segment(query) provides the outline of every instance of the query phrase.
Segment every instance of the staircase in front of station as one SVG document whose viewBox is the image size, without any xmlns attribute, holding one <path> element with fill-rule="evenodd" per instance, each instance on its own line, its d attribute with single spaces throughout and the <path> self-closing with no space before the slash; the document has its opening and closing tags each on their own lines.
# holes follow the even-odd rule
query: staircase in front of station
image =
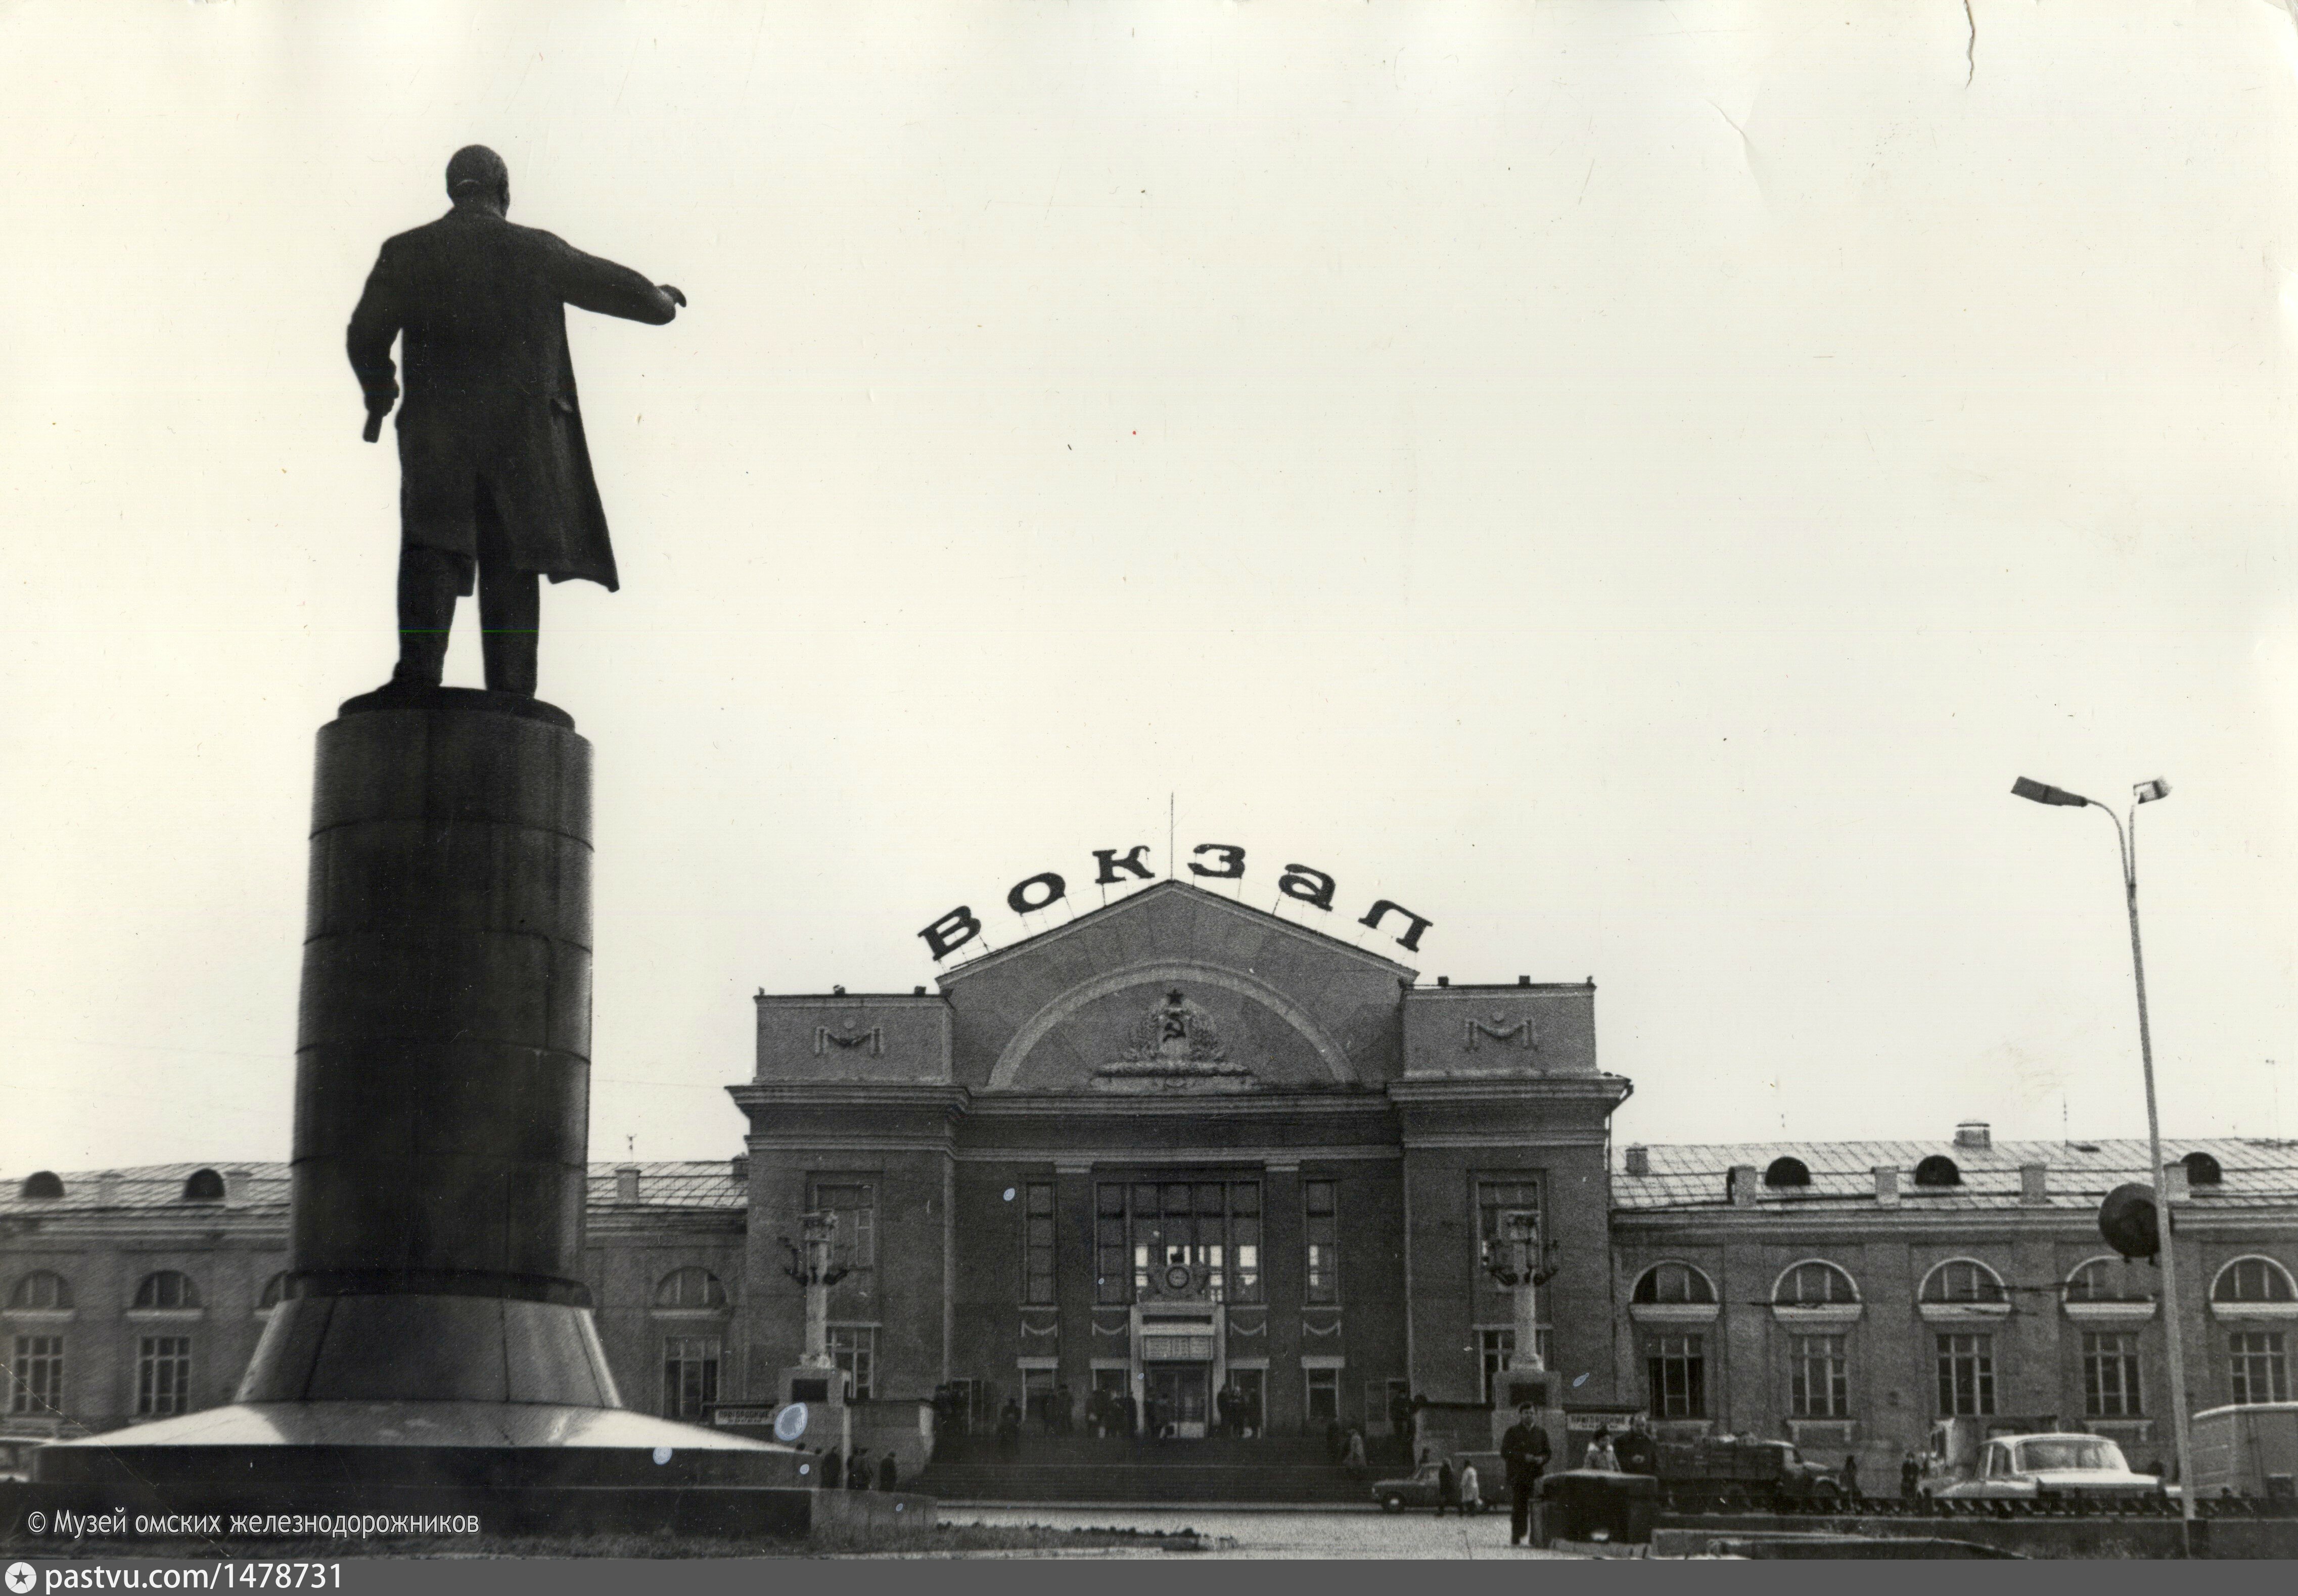
<svg viewBox="0 0 2298 1596">
<path fill-rule="evenodd" d="M 1385 1443 L 1376 1443 L 1371 1461 L 1362 1469 L 1331 1463 L 1322 1436 L 1153 1441 L 1025 1435 L 1009 1453 L 991 1436 L 946 1436 L 913 1487 L 946 1502 L 1045 1503 L 1062 1502 L 1166 1503 L 1370 1504 L 1373 1482 L 1407 1471 L 1401 1450 L 1392 1458 Z"/>
</svg>

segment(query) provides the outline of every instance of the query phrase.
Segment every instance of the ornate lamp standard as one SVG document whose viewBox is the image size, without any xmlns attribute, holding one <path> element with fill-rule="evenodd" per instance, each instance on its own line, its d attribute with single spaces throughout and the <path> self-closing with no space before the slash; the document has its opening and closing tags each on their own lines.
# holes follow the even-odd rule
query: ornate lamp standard
<svg viewBox="0 0 2298 1596">
<path fill-rule="evenodd" d="M 2136 784 L 2129 825 L 2106 804 L 2022 777 L 2014 781 L 2013 795 L 2044 805 L 2098 807 L 2114 823 L 2124 884 L 2136 988 L 2149 1137 L 2151 1175 L 2157 1219 L 2171 1401 L 2180 1488 L 2183 1549 L 2191 1556 L 2191 1531 L 2195 1515 L 2194 1487 L 2181 1322 L 2174 1257 L 2173 1232 L 2161 1146 L 2138 916 L 2135 856 L 2136 808 L 2168 796 L 2170 784 L 2159 779 Z"/>
<path fill-rule="evenodd" d="M 1538 1291 L 1556 1275 L 1558 1266 L 1549 1261 L 1557 1245 L 1552 1240 L 1543 1247 L 1539 1238 L 1536 1215 L 1515 1211 L 1505 1217 L 1505 1245 L 1493 1249 L 1486 1262 L 1487 1272 L 1498 1284 L 1512 1291 L 1515 1346 L 1509 1368 L 1538 1373 L 1546 1371 L 1537 1342 Z"/>
<path fill-rule="evenodd" d="M 800 1365 L 809 1369 L 829 1369 L 834 1365 L 827 1345 L 827 1313 L 830 1290 L 850 1272 L 848 1266 L 831 1263 L 837 1222 L 835 1212 L 810 1212 L 802 1216 L 803 1248 L 785 1236 L 778 1238 L 792 1259 L 783 1271 L 806 1292 L 805 1344 Z"/>
</svg>

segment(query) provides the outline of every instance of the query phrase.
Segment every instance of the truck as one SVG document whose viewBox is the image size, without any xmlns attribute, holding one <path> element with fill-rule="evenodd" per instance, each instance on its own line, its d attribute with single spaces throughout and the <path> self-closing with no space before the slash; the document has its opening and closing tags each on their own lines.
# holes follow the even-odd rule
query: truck
<svg viewBox="0 0 2298 1596">
<path fill-rule="evenodd" d="M 1651 1449 L 1663 1498 L 1673 1511 L 1707 1510 L 1741 1507 L 1769 1509 L 1789 1504 L 1834 1503 L 1844 1494 L 1841 1479 L 1834 1469 L 1803 1459 L 1794 1443 L 1754 1436 L 1720 1435 L 1685 1441 L 1659 1441 Z"/>
<path fill-rule="evenodd" d="M 2298 1402 L 2284 1402 L 2214 1408 L 2195 1413 L 2191 1421 L 2191 1443 L 2197 1499 L 2237 1495 L 2289 1503 L 2298 1497 Z"/>
</svg>

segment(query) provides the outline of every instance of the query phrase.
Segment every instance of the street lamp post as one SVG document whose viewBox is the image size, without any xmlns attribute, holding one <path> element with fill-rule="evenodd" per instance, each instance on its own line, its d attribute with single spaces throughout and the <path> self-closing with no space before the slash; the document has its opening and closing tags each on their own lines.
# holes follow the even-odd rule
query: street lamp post
<svg viewBox="0 0 2298 1596">
<path fill-rule="evenodd" d="M 2136 784 L 2129 826 L 2108 805 L 2021 776 L 2012 789 L 2013 795 L 2045 805 L 2099 807 L 2114 823 L 2124 884 L 2134 971 L 2149 1137 L 2151 1175 L 2156 1215 L 2172 1411 L 2180 1491 L 2183 1550 L 2191 1555 L 2191 1531 L 2195 1514 L 2182 1329 L 2173 1242 L 2174 1235 L 2162 1153 L 2138 915 L 2135 854 L 2136 808 L 2168 796 L 2170 784 L 2159 779 Z"/>
</svg>

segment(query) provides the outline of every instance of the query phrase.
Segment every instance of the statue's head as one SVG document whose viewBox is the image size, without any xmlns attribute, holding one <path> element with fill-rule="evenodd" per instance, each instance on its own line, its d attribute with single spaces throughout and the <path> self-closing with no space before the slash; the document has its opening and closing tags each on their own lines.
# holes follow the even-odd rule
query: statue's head
<svg viewBox="0 0 2298 1596">
<path fill-rule="evenodd" d="M 486 146 L 474 145 L 457 150 L 446 168 L 446 186 L 451 198 L 458 202 L 474 198 L 490 200 L 507 212 L 509 196 L 508 169 L 501 157 Z"/>
</svg>

